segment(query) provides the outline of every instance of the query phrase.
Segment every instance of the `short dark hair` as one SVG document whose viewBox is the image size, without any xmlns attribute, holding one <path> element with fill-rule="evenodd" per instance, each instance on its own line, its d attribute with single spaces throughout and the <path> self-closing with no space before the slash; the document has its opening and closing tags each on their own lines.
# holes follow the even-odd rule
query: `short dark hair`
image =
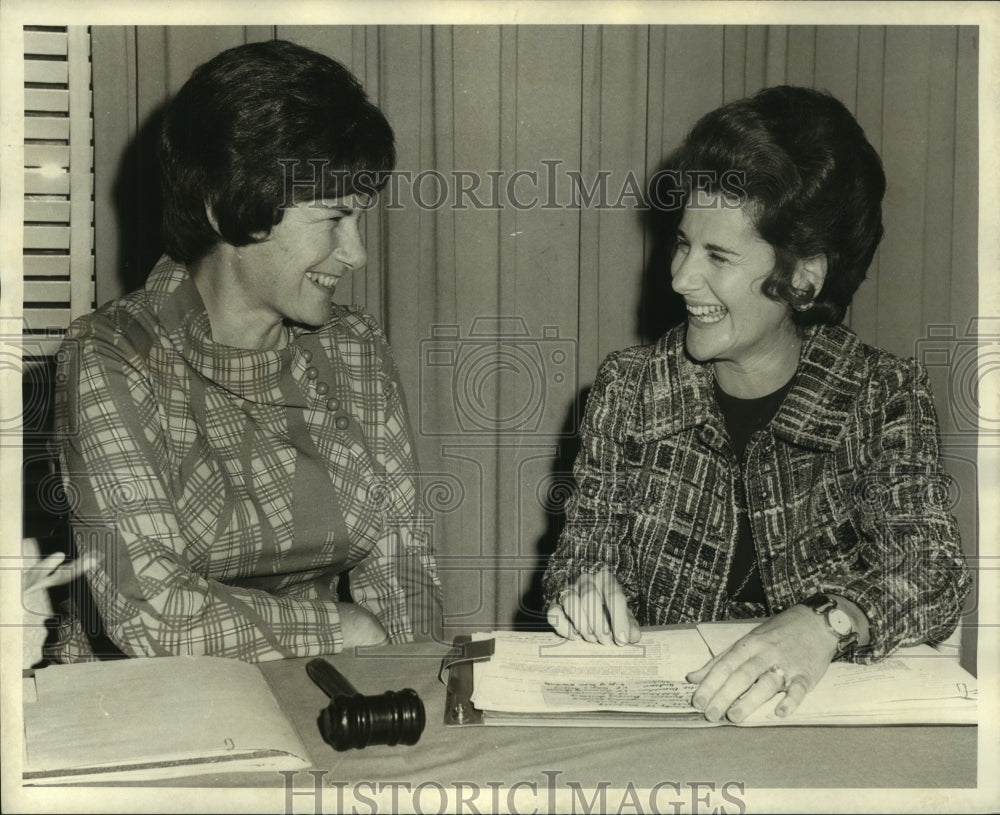
<svg viewBox="0 0 1000 815">
<path fill-rule="evenodd" d="M 370 102 L 354 74 L 336 60 L 287 41 L 273 40 L 230 48 L 198 67 L 166 108 L 160 134 L 159 153 L 163 187 L 163 234 L 166 251 L 175 260 L 188 263 L 199 259 L 221 239 L 237 247 L 257 241 L 282 220 L 285 206 L 302 201 L 358 193 L 374 195 L 386 182 L 396 160 L 393 131 L 381 111 Z M 219 228 L 217 233 L 205 213 L 206 204 L 211 207 Z M 316 184 L 302 183 L 314 177 Z"/>
<path fill-rule="evenodd" d="M 776 266 L 762 287 L 765 294 L 790 306 L 797 325 L 839 324 L 864 277 L 883 234 L 881 203 L 885 190 L 885 177 L 880 158 L 856 120 L 843 104 L 827 92 L 802 87 L 778 86 L 764 89 L 752 97 L 726 104 L 701 118 L 669 160 L 663 178 L 679 185 L 681 205 L 689 199 L 695 188 L 737 196 L 744 201 L 758 234 L 776 250 Z M 792 282 L 796 261 L 824 255 L 827 259 L 827 275 L 820 292 L 798 290 Z M 656 198 L 663 199 L 662 186 Z"/>
</svg>

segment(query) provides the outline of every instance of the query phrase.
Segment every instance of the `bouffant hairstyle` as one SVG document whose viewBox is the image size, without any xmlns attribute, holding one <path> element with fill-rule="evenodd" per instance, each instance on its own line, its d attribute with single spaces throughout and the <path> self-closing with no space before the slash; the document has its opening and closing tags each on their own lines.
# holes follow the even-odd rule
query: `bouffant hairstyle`
<svg viewBox="0 0 1000 815">
<path fill-rule="evenodd" d="M 287 41 L 275 40 L 230 48 L 198 67 L 165 109 L 158 150 L 163 186 L 163 234 L 166 253 L 179 262 L 195 262 L 221 240 L 238 247 L 262 240 L 282 219 L 285 207 L 305 201 L 359 194 L 373 196 L 387 181 L 396 160 L 393 131 L 380 110 L 369 101 L 357 79 L 338 61 Z M 217 231 L 208 218 L 206 204 L 217 221 Z"/>
<path fill-rule="evenodd" d="M 776 255 L 775 267 L 762 286 L 765 295 L 790 305 L 796 325 L 839 324 L 864 277 L 883 234 L 881 203 L 885 190 L 885 178 L 880 158 L 849 110 L 829 93 L 802 87 L 776 86 L 718 108 L 699 120 L 662 172 L 656 195 L 662 200 L 668 187 L 675 189 L 676 219 L 697 189 L 741 200 L 759 235 L 773 247 Z M 826 256 L 827 274 L 820 292 L 795 287 L 793 277 L 797 260 Z"/>
</svg>

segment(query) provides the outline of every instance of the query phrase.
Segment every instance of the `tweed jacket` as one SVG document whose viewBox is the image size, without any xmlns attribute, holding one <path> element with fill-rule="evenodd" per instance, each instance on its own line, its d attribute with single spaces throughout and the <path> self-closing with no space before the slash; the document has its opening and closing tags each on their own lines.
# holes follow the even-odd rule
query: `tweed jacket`
<svg viewBox="0 0 1000 815">
<path fill-rule="evenodd" d="M 684 351 L 685 328 L 682 324 L 653 345 L 614 352 L 602 364 L 587 403 L 575 469 L 576 491 L 568 506 L 566 524 L 542 582 L 549 604 L 581 573 L 613 568 L 641 625 L 703 621 L 778 612 L 817 592 L 835 593 L 854 601 L 870 620 L 871 645 L 853 652 L 858 662 L 879 659 L 901 645 L 944 639 L 956 626 L 970 583 L 955 522 L 942 501 L 949 489 L 939 462 L 938 428 L 926 371 L 914 360 L 906 361 L 862 344 L 845 326 L 810 328 L 791 389 L 768 427 L 750 437 L 741 473 L 713 394 L 713 366 L 694 362 Z M 768 609 L 741 608 L 726 601 L 726 583 L 735 546 L 739 511 L 748 511 Z"/>
<path fill-rule="evenodd" d="M 75 322 L 61 351 L 56 394 L 56 430 L 77 551 L 96 551 L 101 562 L 86 577 L 107 636 L 126 655 L 210 654 L 255 661 L 338 652 L 343 644 L 337 601 L 345 596 L 376 614 L 393 642 L 434 634 L 440 623 L 441 602 L 428 518 L 420 497 L 408 417 L 388 343 L 373 318 L 357 309 L 333 305 L 328 322 L 317 330 L 294 328 L 287 348 L 275 351 L 247 351 L 213 343 L 205 306 L 186 268 L 163 257 L 141 289 Z M 81 620 L 70 617 L 54 655 L 64 660 L 89 658 Z"/>
</svg>

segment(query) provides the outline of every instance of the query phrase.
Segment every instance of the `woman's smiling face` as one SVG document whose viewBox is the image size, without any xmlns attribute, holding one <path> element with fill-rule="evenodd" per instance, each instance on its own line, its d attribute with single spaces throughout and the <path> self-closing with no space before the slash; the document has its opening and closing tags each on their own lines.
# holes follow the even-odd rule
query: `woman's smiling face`
<svg viewBox="0 0 1000 815">
<path fill-rule="evenodd" d="M 346 198 L 334 200 L 302 203 L 286 209 L 282 219 L 263 241 L 236 249 L 240 275 L 246 294 L 247 319 L 260 319 L 263 323 L 284 319 L 311 326 L 322 325 L 329 317 L 331 300 L 337 283 L 345 273 L 362 269 L 368 259 L 360 232 L 360 220 L 366 202 Z"/>
<path fill-rule="evenodd" d="M 685 299 L 688 317 L 686 340 L 688 353 L 698 361 L 713 361 L 744 373 L 771 368 L 776 354 L 779 358 L 787 355 L 789 341 L 798 341 L 788 306 L 765 295 L 760 288 L 775 266 L 775 253 L 772 247 L 758 235 L 745 208 L 719 196 L 703 197 L 685 209 L 678 231 L 675 253 L 671 264 L 672 288 Z"/>
</svg>

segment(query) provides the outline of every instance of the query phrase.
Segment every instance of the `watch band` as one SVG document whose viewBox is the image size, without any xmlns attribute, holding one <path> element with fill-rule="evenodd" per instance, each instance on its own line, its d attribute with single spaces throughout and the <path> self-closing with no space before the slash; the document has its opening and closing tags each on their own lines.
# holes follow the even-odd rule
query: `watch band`
<svg viewBox="0 0 1000 815">
<path fill-rule="evenodd" d="M 803 600 L 802 604 L 809 607 L 818 614 L 824 614 L 829 610 L 837 605 L 835 600 L 827 594 L 821 593 L 817 593 Z"/>
<path fill-rule="evenodd" d="M 824 616 L 828 629 L 838 639 L 837 646 L 838 654 L 842 654 L 857 645 L 860 638 L 849 616 L 843 610 L 839 610 L 847 624 L 847 630 L 841 631 L 831 622 L 831 614 L 839 608 L 836 599 L 824 593 L 818 593 L 802 601 L 803 604 L 810 608 L 816 613 Z"/>
</svg>

